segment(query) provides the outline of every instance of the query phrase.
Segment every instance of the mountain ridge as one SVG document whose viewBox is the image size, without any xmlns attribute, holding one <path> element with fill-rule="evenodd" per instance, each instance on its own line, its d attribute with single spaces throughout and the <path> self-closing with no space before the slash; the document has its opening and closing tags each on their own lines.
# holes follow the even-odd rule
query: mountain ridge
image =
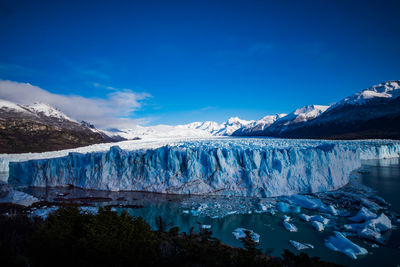
<svg viewBox="0 0 400 267">
<path fill-rule="evenodd" d="M 72 119 L 60 111 L 47 104 L 41 103 L 35 103 L 31 105 L 22 105 L 4 100 L 0 100 L 0 153 L 9 153 L 40 152 L 72 148 L 105 142 L 120 141 L 120 139 L 110 137 L 101 132 L 96 129 L 92 129 Z"/>
</svg>

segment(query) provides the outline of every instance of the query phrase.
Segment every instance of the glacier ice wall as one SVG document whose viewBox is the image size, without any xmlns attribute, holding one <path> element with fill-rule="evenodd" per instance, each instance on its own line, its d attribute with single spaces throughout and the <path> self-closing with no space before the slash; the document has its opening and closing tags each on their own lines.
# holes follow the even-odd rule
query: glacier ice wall
<svg viewBox="0 0 400 267">
<path fill-rule="evenodd" d="M 36 186 L 51 186 L 72 185 L 89 189 L 112 190 L 131 190 L 170 193 L 195 194 L 213 194 L 255 196 L 262 197 L 314 192 L 336 189 L 346 184 L 351 171 L 360 167 L 360 157 L 353 151 L 342 146 L 328 145 L 307 148 L 295 147 L 286 149 L 268 148 L 261 150 L 253 149 L 200 147 L 196 148 L 168 146 L 142 151 L 125 151 L 113 146 L 107 153 L 89 153 L 85 154 L 71 153 L 65 157 L 42 160 L 33 160 L 25 162 L 10 163 L 9 183 Z"/>
<path fill-rule="evenodd" d="M 142 147 L 133 150 L 122 149 L 117 146 L 112 147 L 107 151 L 91 152 L 86 154 L 71 152 L 63 157 L 15 162 L 10 162 L 8 182 L 12 184 L 35 186 L 56 186 L 71 185 L 88 189 L 120 191 L 125 190 L 185 194 L 209 194 L 265 197 L 325 191 L 338 189 L 348 183 L 351 171 L 360 168 L 362 159 L 369 159 L 395 157 L 400 156 L 400 143 L 389 141 L 328 141 L 267 139 L 223 139 L 219 140 L 210 140 L 175 142 L 169 145 Z"/>
</svg>

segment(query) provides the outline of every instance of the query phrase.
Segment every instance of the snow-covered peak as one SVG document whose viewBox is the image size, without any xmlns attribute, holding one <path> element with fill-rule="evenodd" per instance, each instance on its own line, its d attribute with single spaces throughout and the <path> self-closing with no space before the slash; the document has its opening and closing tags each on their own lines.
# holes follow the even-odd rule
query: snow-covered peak
<svg viewBox="0 0 400 267">
<path fill-rule="evenodd" d="M 176 127 L 184 128 L 195 129 L 205 131 L 211 133 L 209 134 L 214 134 L 220 130 L 225 126 L 223 125 L 213 121 L 206 121 L 204 122 L 195 122 L 183 125 L 179 125 Z"/>
<path fill-rule="evenodd" d="M 63 119 L 73 121 L 72 119 L 60 111 L 53 107 L 47 104 L 38 102 L 36 102 L 33 104 L 25 107 L 28 109 L 32 112 L 39 114 L 41 114 L 48 117 L 51 117 L 59 119 Z"/>
<path fill-rule="evenodd" d="M 320 115 L 324 112 L 329 108 L 329 106 L 321 105 L 308 105 L 295 110 L 295 111 L 285 116 L 278 120 L 279 121 L 284 122 L 283 125 L 288 125 L 296 123 L 308 121 L 314 119 Z"/>
<path fill-rule="evenodd" d="M 332 106 L 331 109 L 335 108 L 339 106 L 348 105 L 361 105 L 373 99 L 381 98 L 392 99 L 396 98 L 400 96 L 400 81 L 389 81 L 382 83 L 378 84 L 366 89 L 351 96 L 345 98 Z"/>
<path fill-rule="evenodd" d="M 215 134 L 218 135 L 230 135 L 237 130 L 248 125 L 252 123 L 254 123 L 254 121 L 252 121 L 242 120 L 237 117 L 231 117 L 228 121 L 224 123 L 224 127 L 219 131 Z"/>
<path fill-rule="evenodd" d="M 232 117 L 230 118 L 229 118 L 227 122 L 226 121 L 225 125 L 230 125 L 237 124 L 246 125 L 255 121 L 251 120 L 253 121 L 241 120 L 240 118 L 236 117 Z"/>
<path fill-rule="evenodd" d="M 9 101 L 4 100 L 0 99 L 0 109 L 4 109 L 3 108 L 10 110 L 14 110 L 20 112 L 27 112 L 22 106 Z"/>
<path fill-rule="evenodd" d="M 260 123 L 264 124 L 269 125 L 273 123 L 278 119 L 285 117 L 288 114 L 283 113 L 282 114 L 270 115 L 268 115 L 255 122 L 255 124 L 260 124 Z"/>
</svg>

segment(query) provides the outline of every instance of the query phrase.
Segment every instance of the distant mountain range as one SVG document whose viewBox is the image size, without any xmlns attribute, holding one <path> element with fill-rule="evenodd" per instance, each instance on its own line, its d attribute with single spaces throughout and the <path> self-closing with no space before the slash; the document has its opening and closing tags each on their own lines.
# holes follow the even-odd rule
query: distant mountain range
<svg viewBox="0 0 400 267">
<path fill-rule="evenodd" d="M 288 114 L 268 115 L 256 121 L 250 121 L 242 120 L 236 117 L 230 118 L 227 122 L 220 124 L 212 121 L 198 122 L 183 125 L 171 126 L 164 125 L 145 127 L 139 126 L 134 129 L 120 130 L 115 135 L 129 139 L 133 137 L 183 137 L 232 136 L 263 136 L 289 138 L 356 139 L 379 138 L 400 139 L 400 123 L 399 119 L 400 113 L 400 81 L 389 81 L 371 87 L 346 98 L 330 106 L 324 105 L 310 105 L 302 107 Z"/>
<path fill-rule="evenodd" d="M 357 139 L 372 139 L 376 138 L 387 139 L 400 139 L 400 81 L 389 81 L 371 87 L 346 98 L 330 106 L 321 106 L 313 105 L 300 108 L 286 116 L 277 119 L 271 124 L 261 130 L 254 126 L 245 126 L 232 134 L 235 136 L 264 136 L 288 138 Z"/>
<path fill-rule="evenodd" d="M 173 126 L 166 125 L 148 126 L 137 126 L 132 129 L 117 129 L 99 130 L 87 122 L 78 122 L 55 108 L 43 103 L 37 103 L 28 106 L 0 100 L 0 153 L 10 153 L 37 152 L 70 148 L 99 143 L 141 138 L 199 137 L 222 136 L 262 136 L 286 138 L 357 139 L 375 138 L 400 139 L 400 81 L 389 81 L 371 87 L 346 98 L 330 106 L 318 105 L 311 105 L 300 108 L 288 114 L 268 115 L 258 120 L 248 121 L 234 117 L 221 124 L 213 121 L 199 122 Z"/>
</svg>

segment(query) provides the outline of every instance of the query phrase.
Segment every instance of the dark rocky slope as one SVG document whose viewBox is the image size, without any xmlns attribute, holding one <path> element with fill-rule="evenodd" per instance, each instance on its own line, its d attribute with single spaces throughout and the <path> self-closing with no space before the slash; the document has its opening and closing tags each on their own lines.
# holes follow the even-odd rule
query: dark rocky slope
<svg viewBox="0 0 400 267">
<path fill-rule="evenodd" d="M 109 137 L 103 133 L 84 124 L 72 120 L 60 112 L 54 109 L 56 115 L 43 112 L 39 112 L 24 106 L 10 103 L 10 105 L 0 106 L 0 153 L 13 153 L 40 152 L 65 149 L 74 148 L 98 143 L 102 143 L 116 141 L 120 141 Z"/>
</svg>

